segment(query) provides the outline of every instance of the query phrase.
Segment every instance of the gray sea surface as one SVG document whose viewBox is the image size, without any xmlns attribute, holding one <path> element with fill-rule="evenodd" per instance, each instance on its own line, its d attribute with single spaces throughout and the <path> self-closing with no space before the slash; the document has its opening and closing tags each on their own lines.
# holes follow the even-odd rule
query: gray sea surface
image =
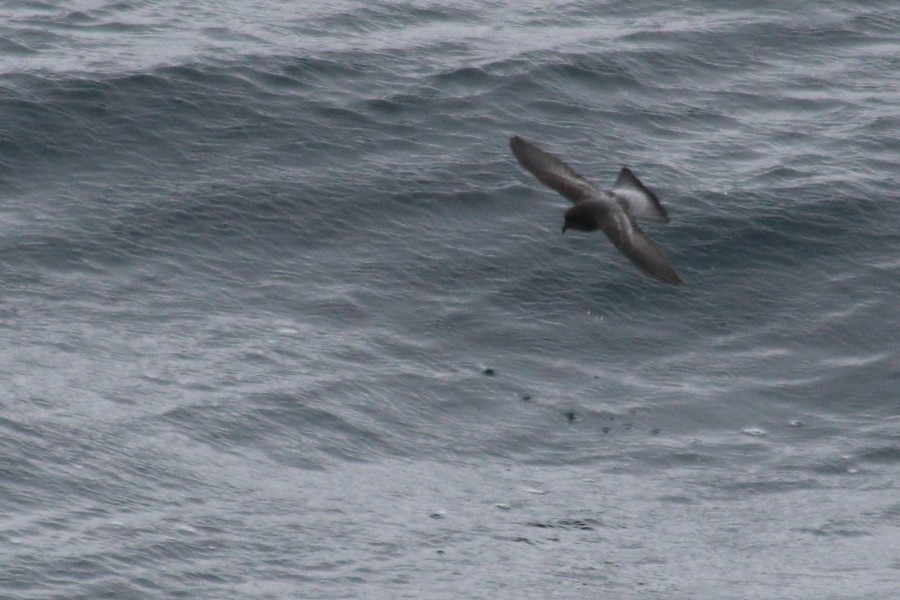
<svg viewBox="0 0 900 600">
<path fill-rule="evenodd" d="M 312 2 L 33 0 L 0 5 L 0 598 L 21 599 L 526 598 L 896 600 L 900 589 L 900 7 L 895 0 L 549 2 L 395 0 Z M 600 234 L 559 233 L 568 202 L 520 168 L 507 145 L 512 134 L 532 141 L 605 187 L 625 164 L 659 195 L 672 220 L 644 228 L 665 249 L 686 284 L 667 286 L 641 274 Z"/>
</svg>

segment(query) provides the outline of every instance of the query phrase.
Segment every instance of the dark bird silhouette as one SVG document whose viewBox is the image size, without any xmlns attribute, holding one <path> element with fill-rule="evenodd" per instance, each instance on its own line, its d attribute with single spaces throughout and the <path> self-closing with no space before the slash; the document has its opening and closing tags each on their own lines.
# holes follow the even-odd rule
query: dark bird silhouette
<svg viewBox="0 0 900 600">
<path fill-rule="evenodd" d="M 622 168 L 611 190 L 601 190 L 559 159 L 517 136 L 510 138 L 511 150 L 521 164 L 539 180 L 571 201 L 574 205 L 566 211 L 562 230 L 572 229 L 588 232 L 602 229 L 614 246 L 645 273 L 667 283 L 679 285 L 682 281 L 662 249 L 637 226 L 636 219 L 641 218 L 668 223 L 669 217 L 655 194 L 649 189 L 627 168 Z"/>
</svg>

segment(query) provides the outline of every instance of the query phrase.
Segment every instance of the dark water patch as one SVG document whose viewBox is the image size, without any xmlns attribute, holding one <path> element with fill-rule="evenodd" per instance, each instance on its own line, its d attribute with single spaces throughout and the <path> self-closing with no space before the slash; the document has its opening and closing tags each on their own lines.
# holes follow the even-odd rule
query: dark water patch
<svg viewBox="0 0 900 600">
<path fill-rule="evenodd" d="M 214 42 L 225 45 L 229 42 L 248 42 L 252 43 L 265 44 L 265 39 L 258 36 L 233 30 L 232 28 L 223 26 L 212 26 L 201 29 L 202 34 Z"/>
<path fill-rule="evenodd" d="M 552 98 L 542 98 L 538 97 L 524 102 L 528 110 L 532 110 L 539 111 L 544 118 L 555 120 L 571 120 L 576 113 L 578 107 L 571 102 Z"/>
<path fill-rule="evenodd" d="M 867 41 L 868 33 L 851 26 L 850 22 L 834 14 L 827 14 L 823 8 L 822 13 L 812 15 L 810 19 L 748 22 L 742 25 L 735 32 L 736 39 L 744 40 L 754 48 L 758 55 L 769 58 L 779 58 L 793 55 L 806 57 L 812 61 L 819 61 L 843 48 L 850 48 Z"/>
<path fill-rule="evenodd" d="M 375 100 L 368 103 L 371 111 L 360 111 L 323 102 L 312 103 L 310 107 L 314 112 L 318 125 L 324 129 L 333 124 L 338 124 L 344 131 L 365 131 L 377 125 L 370 113 L 390 113 L 394 111 L 394 104 L 388 101 L 380 100 Z M 319 144 L 327 143 L 334 147 L 335 151 L 340 151 L 341 147 L 347 145 L 347 140 L 337 139 L 331 140 L 317 139 L 309 141 Z M 388 124 L 381 123 L 382 128 Z M 396 137 L 390 141 L 397 141 Z"/>
<path fill-rule="evenodd" d="M 64 82 L 60 82 L 45 91 L 44 100 L 51 109 L 79 118 L 101 118 L 108 114 L 111 98 L 113 94 L 113 85 L 102 81 L 86 79 L 71 79 Z"/>
<path fill-rule="evenodd" d="M 421 108 L 431 100 L 437 98 L 437 90 L 419 89 L 416 93 L 410 93 L 392 94 L 386 97 L 376 98 L 365 101 L 364 107 L 373 112 L 383 115 L 388 115 L 392 117 L 413 116 L 421 114 Z"/>
<path fill-rule="evenodd" d="M 281 68 L 285 75 L 301 83 L 316 82 L 330 82 L 336 80 L 343 81 L 366 78 L 371 75 L 372 69 L 380 69 L 370 56 L 363 54 L 357 55 L 342 53 L 322 56 L 294 57 L 286 60 Z"/>
<path fill-rule="evenodd" d="M 61 18 L 61 23 L 72 26 L 94 25 L 98 19 L 87 12 L 81 11 L 71 11 Z"/>
<path fill-rule="evenodd" d="M 852 537 L 863 537 L 872 535 L 873 534 L 869 531 L 853 527 L 854 524 L 849 522 L 832 522 L 820 527 L 810 528 L 796 528 L 795 531 L 802 534 L 811 535 L 819 537 L 839 537 L 843 538 Z"/>
<path fill-rule="evenodd" d="M 568 518 L 551 521 L 535 521 L 526 523 L 527 526 L 543 529 L 555 529 L 569 531 L 593 531 L 603 526 L 600 520 L 593 518 Z"/>
<path fill-rule="evenodd" d="M 17 433 L 12 440 L 14 447 L 42 457 L 40 461 L 34 463 L 15 452 L 15 468 L 8 471 L 17 493 L 8 499 L 27 506 L 38 501 L 46 506 L 49 498 L 60 505 L 86 502 L 95 506 L 98 501 L 104 507 L 117 506 L 133 501 L 147 500 L 156 494 L 155 486 L 159 483 L 159 475 L 148 472 L 140 451 L 134 451 L 128 461 L 108 461 L 100 457 L 109 452 L 116 453 L 128 435 L 120 424 L 95 424 L 90 428 L 81 428 L 74 418 L 66 422 L 59 416 L 47 414 L 34 428 L 38 435 L 26 441 Z M 71 526 L 70 518 L 66 517 L 65 529 Z"/>
<path fill-rule="evenodd" d="M 168 182 L 174 169 L 184 175 L 185 166 L 210 170 L 226 169 L 229 161 L 265 161 L 261 146 L 257 152 L 243 142 L 254 140 L 283 145 L 311 137 L 295 122 L 283 120 L 287 105 L 282 99 L 277 100 L 240 74 L 207 67 L 182 66 L 161 68 L 152 72 L 108 77 L 104 79 L 16 77 L 13 87 L 0 91 L 0 105 L 6 104 L 8 117 L 2 132 L 5 143 L 0 148 L 0 161 L 11 170 L 22 168 L 26 160 L 29 170 L 54 174 L 65 169 L 77 171 L 82 182 L 87 173 L 101 174 L 117 169 L 131 177 L 151 179 L 167 173 L 162 182 Z M 246 103 L 251 96 L 258 102 L 253 105 Z"/>
<path fill-rule="evenodd" d="M 55 158 L 78 153 L 64 142 L 62 133 L 70 120 L 65 112 L 53 107 L 42 98 L 40 89 L 33 91 L 25 89 L 28 84 L 44 85 L 45 81 L 35 77 L 20 77 L 13 79 L 13 87 L 4 87 L 0 92 L 0 106 L 6 116 L 3 126 L 4 152 L 0 157 L 8 164 L 15 165 L 21 161 L 26 160 L 30 162 L 50 156 Z"/>
<path fill-rule="evenodd" d="M 705 40 L 703 35 L 692 32 L 688 34 L 677 34 L 671 44 L 659 44 L 659 39 L 653 34 L 654 47 L 650 49 L 632 50 L 626 54 L 627 66 L 635 78 L 642 82 L 650 94 L 657 99 L 662 93 L 682 95 L 709 88 L 709 83 L 713 81 L 720 85 L 725 80 L 731 79 L 736 70 L 758 69 L 765 65 L 765 61 L 748 49 L 731 47 L 727 53 L 718 48 L 718 33 Z M 693 50 L 684 50 L 685 45 Z"/>
<path fill-rule="evenodd" d="M 0 52 L 10 55 L 16 55 L 25 56 L 37 54 L 37 50 L 24 43 L 0 36 Z"/>
<path fill-rule="evenodd" d="M 264 119 L 265 113 L 261 109 L 272 97 L 238 71 L 227 67 L 215 67 L 203 65 L 181 65 L 157 68 L 151 75 L 159 79 L 164 92 L 158 99 L 166 103 L 176 98 L 185 103 L 187 108 L 197 107 L 196 114 L 177 115 L 182 119 L 205 117 L 198 123 L 234 120 L 245 120 L 254 121 Z M 142 73 L 134 76 L 128 76 L 116 82 L 126 95 L 137 97 L 144 93 L 143 84 L 147 83 Z M 254 98 L 257 102 L 252 104 L 247 102 L 247 98 Z"/>
<path fill-rule="evenodd" d="M 55 269 L 97 269 L 101 264 L 111 265 L 138 258 L 158 258 L 190 252 L 190 248 L 209 247 L 221 250 L 228 244 L 240 239 L 246 244 L 265 244 L 265 239 L 289 240 L 295 236 L 298 240 L 309 239 L 303 232 L 303 215 L 297 216 L 298 203 L 292 194 L 270 189 L 216 190 L 202 185 L 198 190 L 172 192 L 145 204 L 130 204 L 126 202 L 104 206 L 99 201 L 94 214 L 83 211 L 77 221 L 51 230 L 34 230 L 18 234 L 0 250 L 14 263 L 24 263 Z"/>
<path fill-rule="evenodd" d="M 870 448 L 857 454 L 858 459 L 863 462 L 878 464 L 888 465 L 896 463 L 900 463 L 900 444 L 897 445 L 885 446 L 878 448 Z"/>
<path fill-rule="evenodd" d="M 822 485 L 817 479 L 799 480 L 759 479 L 741 479 L 737 481 L 727 483 L 721 482 L 714 486 L 716 490 L 724 493 L 726 497 L 734 499 L 743 497 L 747 494 L 772 494 L 791 493 L 799 491 L 821 489 Z"/>
<path fill-rule="evenodd" d="M 831 458 L 818 460 L 807 466 L 808 471 L 818 475 L 836 477 L 851 477 L 859 473 L 859 469 L 846 458 Z"/>
<path fill-rule="evenodd" d="M 843 106 L 841 100 L 835 97 L 823 98 L 812 95 L 805 97 L 801 86 L 798 93 L 792 90 L 784 90 L 780 92 L 768 93 L 758 90 L 741 89 L 735 87 L 707 92 L 719 109 L 731 113 L 739 112 L 755 115 L 759 120 L 763 114 L 779 120 L 792 118 L 796 119 L 801 115 L 805 118 L 809 115 L 826 115 L 831 111 L 839 109 Z M 810 91 L 816 91 L 814 86 Z"/>
<path fill-rule="evenodd" d="M 463 90 L 467 90 L 473 88 L 483 88 L 495 83 L 501 79 L 485 68 L 473 66 L 464 66 L 433 76 L 429 78 L 436 87 L 449 88 L 458 88 Z"/>
<path fill-rule="evenodd" d="M 611 55 L 553 55 L 542 59 L 540 69 L 534 69 L 530 75 L 540 81 L 546 81 L 546 86 L 551 86 L 554 92 L 553 96 L 558 97 L 562 94 L 578 95 L 586 92 L 603 90 L 604 95 L 611 92 L 625 92 L 637 93 L 646 86 L 629 66 L 619 58 Z"/>
<path fill-rule="evenodd" d="M 58 6 L 47 7 L 43 13 L 33 14 L 24 17 L 21 21 L 29 26 L 43 30 L 54 30 L 58 32 L 64 32 L 68 35 L 81 32 L 98 33 L 140 34 L 152 30 L 155 26 L 136 22 L 127 22 L 119 19 L 121 13 L 132 11 L 136 7 L 132 4 L 119 2 L 98 8 L 83 10 L 65 10 Z M 67 43 L 72 44 L 71 39 L 67 37 Z"/>
<path fill-rule="evenodd" d="M 470 66 L 466 66 L 429 77 L 429 84 L 443 97 L 470 98 L 487 97 L 504 84 L 507 76 L 494 73 L 492 69 Z"/>
<path fill-rule="evenodd" d="M 811 260 L 822 260 L 843 254 L 851 240 L 865 241 L 871 237 L 871 229 L 881 216 L 873 201 L 852 201 L 826 193 L 835 191 L 824 184 L 820 195 L 814 187 L 792 188 L 790 192 L 778 196 L 795 199 L 794 204 L 782 203 L 772 205 L 773 199 L 758 193 L 751 193 L 719 199 L 711 195 L 701 201 L 720 208 L 720 214 L 707 216 L 702 222 L 695 219 L 679 225 L 673 246 L 690 248 L 686 263 L 701 267 L 708 263 L 720 267 L 741 263 L 746 267 L 768 263 L 773 265 L 806 264 Z M 769 174 L 768 180 L 778 173 L 788 179 L 792 176 L 791 170 L 781 170 Z M 724 202 L 733 206 L 724 212 Z M 795 200 L 804 197 L 810 199 L 802 203 Z"/>
<path fill-rule="evenodd" d="M 329 409 L 327 404 L 305 394 L 295 395 L 267 394 L 248 400 L 245 406 L 233 406 L 225 411 L 200 407 L 175 409 L 163 415 L 162 420 L 198 441 L 226 453 L 259 452 L 282 464 L 296 468 L 321 469 L 334 462 L 373 460 L 377 457 L 396 454 L 398 450 L 374 428 L 362 425 L 368 419 L 348 408 L 344 408 L 337 412 Z"/>
<path fill-rule="evenodd" d="M 694 451 L 677 448 L 668 448 L 662 446 L 653 448 L 648 447 L 632 453 L 633 458 L 641 458 L 645 462 L 661 469 L 672 468 L 680 469 L 685 468 L 691 468 L 704 469 L 725 467 L 728 463 L 727 458 L 719 455 L 717 450 L 711 446 L 704 451 Z"/>
<path fill-rule="evenodd" d="M 62 231 L 52 235 L 31 235 L 23 236 L 14 244 L 9 245 L 0 250 L 0 255 L 6 255 L 9 261 L 22 267 L 58 270 L 86 270 L 94 272 L 101 272 L 87 260 L 92 255 L 103 253 L 102 242 L 98 240 L 87 238 L 82 231 L 71 230 L 67 232 Z"/>
<path fill-rule="evenodd" d="M 900 12 L 889 10 L 896 7 L 887 2 L 873 3 L 867 6 L 869 11 L 850 15 L 848 26 L 860 33 L 871 38 L 876 33 L 888 34 L 886 39 L 894 40 L 896 33 L 900 28 Z"/>
<path fill-rule="evenodd" d="M 478 15 L 464 7 L 444 6 L 419 6 L 408 3 L 401 4 L 378 4 L 362 7 L 356 7 L 348 11 L 339 11 L 329 15 L 320 17 L 315 21 L 317 29 L 330 30 L 334 29 L 349 32 L 364 33 L 402 31 L 425 26 L 458 24 L 476 20 Z"/>
<path fill-rule="evenodd" d="M 59 8 L 57 2 L 43 2 L 35 0 L 24 0 L 21 2 L 17 3 L 20 9 L 24 9 L 42 11 L 55 11 Z"/>
</svg>

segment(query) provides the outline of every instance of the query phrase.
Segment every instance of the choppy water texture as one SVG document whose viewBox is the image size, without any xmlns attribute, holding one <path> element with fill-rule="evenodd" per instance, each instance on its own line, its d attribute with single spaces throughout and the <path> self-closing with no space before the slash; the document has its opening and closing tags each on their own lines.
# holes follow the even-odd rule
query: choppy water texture
<svg viewBox="0 0 900 600">
<path fill-rule="evenodd" d="M 0 415 L 0 586 L 4 598 L 521 598 L 896 599 L 900 577 L 900 310 L 900 181 L 900 6 L 894 0 L 741 2 L 117 2 L 13 1 L 0 5 L 0 240 L 2 408 Z M 686 284 L 676 289 L 641 275 L 599 235 L 559 234 L 566 202 L 521 170 L 506 145 L 514 133 L 536 142 L 604 185 L 626 164 L 662 197 L 673 222 L 646 228 L 668 252 Z"/>
</svg>

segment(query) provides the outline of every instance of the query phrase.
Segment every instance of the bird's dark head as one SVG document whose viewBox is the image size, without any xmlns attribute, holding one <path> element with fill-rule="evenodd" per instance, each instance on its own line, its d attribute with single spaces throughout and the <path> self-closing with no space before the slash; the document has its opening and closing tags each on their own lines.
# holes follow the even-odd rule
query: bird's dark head
<svg viewBox="0 0 900 600">
<path fill-rule="evenodd" d="M 580 231 L 590 232 L 599 228 L 600 220 L 606 212 L 605 208 L 601 203 L 593 202 L 580 202 L 566 211 L 564 218 L 563 233 L 568 229 L 574 229 Z"/>
</svg>

